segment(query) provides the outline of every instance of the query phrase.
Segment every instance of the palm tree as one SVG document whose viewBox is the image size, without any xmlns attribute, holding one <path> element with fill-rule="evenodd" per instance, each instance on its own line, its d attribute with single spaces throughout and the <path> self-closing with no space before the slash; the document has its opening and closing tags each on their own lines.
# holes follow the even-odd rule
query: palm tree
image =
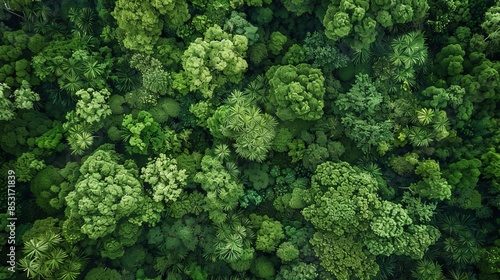
<svg viewBox="0 0 500 280">
<path fill-rule="evenodd" d="M 425 259 L 421 260 L 419 260 L 416 267 L 412 272 L 412 276 L 419 280 L 432 279 L 436 280 L 445 279 L 442 273 L 441 265 L 440 265 L 434 261 Z"/>
<path fill-rule="evenodd" d="M 394 39 L 391 45 L 392 49 L 392 52 L 389 57 L 393 65 L 397 67 L 411 68 L 415 66 L 423 66 L 427 58 L 427 48 L 423 34 L 420 32 L 410 32 Z"/>
<path fill-rule="evenodd" d="M 223 161 L 229 158 L 231 152 L 227 144 L 220 144 L 216 146 L 214 151 L 215 155 L 216 158 L 222 161 Z"/>
<path fill-rule="evenodd" d="M 426 125 L 432 122 L 433 119 L 435 115 L 434 110 L 431 108 L 423 108 L 417 111 L 417 119 L 421 124 Z"/>
<path fill-rule="evenodd" d="M 417 147 L 428 147 L 433 140 L 430 133 L 427 131 L 419 127 L 411 127 L 408 132 L 408 139 L 410 140 L 411 144 Z"/>
</svg>

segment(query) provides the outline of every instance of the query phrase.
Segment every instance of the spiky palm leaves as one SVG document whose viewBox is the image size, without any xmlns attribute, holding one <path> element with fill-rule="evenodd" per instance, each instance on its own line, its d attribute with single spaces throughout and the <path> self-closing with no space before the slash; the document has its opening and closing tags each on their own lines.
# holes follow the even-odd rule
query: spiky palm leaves
<svg viewBox="0 0 500 280">
<path fill-rule="evenodd" d="M 31 279 L 35 278 L 40 279 L 52 279 L 73 280 L 77 279 L 80 273 L 83 269 L 85 265 L 85 258 L 75 248 L 71 248 L 59 235 L 52 232 L 49 232 L 44 235 L 39 236 L 24 243 L 23 253 L 24 257 L 19 261 L 19 265 L 23 271 L 27 273 L 27 277 Z"/>
<path fill-rule="evenodd" d="M 484 236 L 479 229 L 477 224 L 474 218 L 468 215 L 458 214 L 450 214 L 448 215 L 443 215 L 438 218 L 438 225 L 443 235 L 440 244 L 442 251 L 441 253 L 443 258 L 450 267 L 454 268 L 463 269 L 470 265 L 478 262 L 480 258 L 479 251 L 483 243 Z"/>
<path fill-rule="evenodd" d="M 92 9 L 88 8 L 70 8 L 68 13 L 68 17 L 70 21 L 75 27 L 74 31 L 84 33 L 82 34 L 88 35 L 93 32 L 97 17 L 95 13 Z"/>
<path fill-rule="evenodd" d="M 237 90 L 231 93 L 226 102 L 230 107 L 229 112 L 220 129 L 223 135 L 235 139 L 236 143 L 234 145 L 237 154 L 250 160 L 263 161 L 267 155 L 275 135 L 275 128 L 277 124 L 276 120 L 271 116 L 267 114 L 263 114 L 259 108 L 255 105 L 255 101 L 250 97 Z"/>
<path fill-rule="evenodd" d="M 252 81 L 251 81 L 243 91 L 243 93 L 247 95 L 258 103 L 264 103 L 268 101 L 267 96 L 266 98 L 267 90 L 267 81 L 263 75 L 259 75 Z"/>
<path fill-rule="evenodd" d="M 92 146 L 94 140 L 94 136 L 89 132 L 81 125 L 75 125 L 74 127 L 70 128 L 69 133 L 69 135 L 67 139 L 70 146 L 73 154 L 80 155 L 81 155 L 91 146 Z"/>
<path fill-rule="evenodd" d="M 434 261 L 425 259 L 421 260 L 419 260 L 416 267 L 412 272 L 412 276 L 416 278 L 417 279 L 431 279 L 438 280 L 445 279 L 442 273 L 442 269 L 440 265 Z"/>
<path fill-rule="evenodd" d="M 449 130 L 449 121 L 447 117 L 446 112 L 441 110 L 435 110 L 431 108 L 421 108 L 416 110 L 414 115 L 412 116 L 411 120 L 419 126 L 410 127 L 407 131 L 407 135 L 410 142 L 413 146 L 420 147 L 428 147 L 433 140 L 439 141 L 445 138 L 449 135 L 448 128 Z"/>
<path fill-rule="evenodd" d="M 413 146 L 420 147 L 428 147 L 433 140 L 432 136 L 428 131 L 416 126 L 415 127 L 411 127 L 408 131 L 408 138 Z"/>
<path fill-rule="evenodd" d="M 383 60 L 379 60 L 377 65 L 379 68 L 383 66 L 391 68 L 390 74 L 391 78 L 387 81 L 389 85 L 388 88 L 391 92 L 397 92 L 398 89 L 402 89 L 405 91 L 409 91 L 410 87 L 414 86 L 416 82 L 416 71 L 417 71 L 424 66 L 427 60 L 427 48 L 423 34 L 420 32 L 410 32 L 393 39 L 388 57 L 388 61 Z M 399 87 L 395 86 L 394 83 L 399 84 Z M 390 65 L 386 65 L 387 61 Z"/>
<path fill-rule="evenodd" d="M 247 259 L 249 251 L 253 251 L 250 241 L 254 236 L 253 232 L 248 227 L 248 220 L 244 218 L 238 213 L 235 214 L 229 214 L 225 223 L 216 226 L 217 233 L 216 231 L 215 249 L 213 258 L 229 262 L 229 263 L 238 261 L 243 259 Z"/>
<path fill-rule="evenodd" d="M 401 66 L 406 69 L 415 67 L 416 66 L 422 66 L 425 62 L 427 58 L 427 48 L 425 44 L 425 40 L 421 32 L 410 32 L 394 39 L 391 45 L 392 49 L 392 52 L 389 56 L 390 60 L 394 66 L 399 67 Z"/>
<path fill-rule="evenodd" d="M 58 32 L 63 32 L 65 26 L 53 20 L 56 18 L 56 14 L 49 5 L 44 3 L 40 3 L 29 8 L 23 8 L 24 19 L 21 23 L 23 30 L 30 33 L 35 32 L 33 33 L 44 34 L 42 35 Z"/>
</svg>

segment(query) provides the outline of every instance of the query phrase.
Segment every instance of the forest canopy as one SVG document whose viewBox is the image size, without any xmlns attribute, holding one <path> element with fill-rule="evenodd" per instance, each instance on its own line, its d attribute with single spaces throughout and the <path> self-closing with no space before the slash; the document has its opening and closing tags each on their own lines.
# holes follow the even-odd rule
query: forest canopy
<svg viewBox="0 0 500 280">
<path fill-rule="evenodd" d="M 76 279 L 201 280 L 236 279 L 293 280 L 414 279 L 419 280 L 500 279 L 500 108 L 500 1 L 489 0 L 107 0 L 0 0 L 0 225 L 1 264 L 0 279 Z"/>
</svg>

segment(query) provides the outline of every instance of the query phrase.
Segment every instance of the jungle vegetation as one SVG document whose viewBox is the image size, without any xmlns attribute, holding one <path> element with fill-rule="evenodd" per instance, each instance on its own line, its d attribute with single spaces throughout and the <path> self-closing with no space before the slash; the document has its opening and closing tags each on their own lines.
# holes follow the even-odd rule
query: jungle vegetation
<svg viewBox="0 0 500 280">
<path fill-rule="evenodd" d="M 433 280 L 500 280 L 500 107 L 500 18 L 499 0 L 39 0 L 0 0 L 0 240 L 2 265 L 0 279 L 104 279 L 175 280 L 258 279 L 301 280 L 402 279 Z M 16 173 L 16 273 L 8 271 L 7 170 Z"/>
</svg>

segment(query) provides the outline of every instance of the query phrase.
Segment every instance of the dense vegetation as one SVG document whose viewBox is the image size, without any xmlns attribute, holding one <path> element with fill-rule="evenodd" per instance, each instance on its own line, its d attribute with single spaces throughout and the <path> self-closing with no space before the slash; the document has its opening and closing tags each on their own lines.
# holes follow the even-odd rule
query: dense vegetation
<svg viewBox="0 0 500 280">
<path fill-rule="evenodd" d="M 9 228 L 6 214 L 1 214 L 2 269 L 0 279 L 222 279 L 338 280 L 361 279 L 467 279 L 500 280 L 500 108 L 500 2 L 493 0 L 86 0 L 0 0 L 0 202 L 0 213 L 7 213 L 8 169 L 16 172 L 16 273 L 9 272 L 7 262 Z"/>
</svg>

